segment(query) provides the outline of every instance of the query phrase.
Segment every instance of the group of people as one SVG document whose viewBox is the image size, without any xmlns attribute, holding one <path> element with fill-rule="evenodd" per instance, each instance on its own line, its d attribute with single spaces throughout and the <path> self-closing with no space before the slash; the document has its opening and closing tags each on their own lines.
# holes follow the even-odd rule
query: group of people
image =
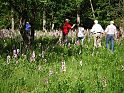
<svg viewBox="0 0 124 93">
<path fill-rule="evenodd" d="M 110 49 L 113 53 L 114 51 L 114 38 L 116 37 L 117 33 L 117 29 L 115 25 L 114 26 L 114 21 L 110 21 L 110 24 L 106 27 L 105 31 L 100 24 L 99 25 L 98 20 L 94 20 L 94 26 L 93 24 L 91 31 L 90 29 L 90 33 L 92 33 L 94 41 L 94 47 L 101 47 L 101 40 L 102 36 L 104 36 L 105 34 L 106 38 L 106 48 Z M 67 44 L 69 43 L 68 40 L 68 34 L 70 29 L 74 28 L 75 24 L 72 26 L 69 24 L 69 20 L 67 19 L 66 19 L 64 24 L 62 32 L 63 34 L 63 44 Z M 84 33 L 84 29 L 82 25 L 83 24 L 79 24 L 76 31 L 76 38 L 77 36 L 76 43 L 79 44 L 83 44 L 85 36 Z M 110 42 L 110 46 L 109 44 Z"/>
<path fill-rule="evenodd" d="M 93 24 L 91 31 L 90 29 L 90 33 L 92 33 L 94 41 L 94 47 L 101 47 L 101 42 L 102 36 L 104 36 L 105 34 L 106 38 L 106 48 L 108 48 L 109 50 L 109 47 L 111 51 L 114 52 L 114 38 L 117 34 L 117 30 L 115 24 L 114 26 L 114 21 L 110 21 L 110 24 L 106 27 L 105 31 L 100 24 L 99 25 L 98 20 L 94 20 L 94 26 Z M 64 25 L 62 31 L 63 36 L 62 41 L 62 43 L 67 45 L 69 44 L 68 37 L 69 30 L 74 28 L 75 26 L 75 24 L 72 25 L 74 26 L 70 25 L 69 20 L 70 19 L 66 19 L 64 23 Z M 76 38 L 77 36 L 76 40 L 76 44 L 80 45 L 80 44 L 84 45 L 83 44 L 85 37 L 84 30 L 85 30 L 83 26 L 83 24 L 79 24 L 77 25 L 76 34 Z M 29 37 L 30 34 L 30 30 L 31 26 L 29 23 L 30 22 L 26 22 L 25 28 L 26 32 L 26 33 Z M 110 46 L 109 44 L 110 42 Z"/>
</svg>

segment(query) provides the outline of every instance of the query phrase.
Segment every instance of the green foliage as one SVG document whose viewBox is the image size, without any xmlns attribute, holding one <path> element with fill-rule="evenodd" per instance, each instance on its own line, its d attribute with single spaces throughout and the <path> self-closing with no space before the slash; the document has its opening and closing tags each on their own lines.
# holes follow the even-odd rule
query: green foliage
<svg viewBox="0 0 124 93">
<path fill-rule="evenodd" d="M 10 12 L 7 6 L 6 7 L 6 3 L 2 3 L 2 1 L 0 1 L 0 28 L 6 28 L 10 26 L 10 17 L 7 15 L 10 15 Z M 6 8 L 6 9 L 5 10 L 5 8 Z"/>
<path fill-rule="evenodd" d="M 46 28 L 51 29 L 52 23 L 56 24 L 55 25 L 55 28 L 60 28 L 62 25 L 63 21 L 67 18 L 68 18 L 71 20 L 73 20 L 73 18 L 76 18 L 78 12 L 81 17 L 81 23 L 82 21 L 84 25 L 85 23 L 83 22 L 86 22 L 88 18 L 89 19 L 93 20 L 94 19 L 92 14 L 90 2 L 89 0 L 23 0 L 25 1 L 19 0 L 1 0 L 0 3 L 0 11 L 2 16 L 0 16 L 1 21 L 0 22 L 0 28 L 10 26 L 11 22 L 10 24 L 11 16 L 10 18 L 11 12 L 11 8 L 14 9 L 14 17 L 17 24 L 19 24 L 19 20 L 20 16 L 25 16 L 28 21 L 32 21 L 33 18 L 36 17 L 35 20 L 35 29 L 41 29 L 42 27 L 43 15 L 43 11 L 45 11 Z M 111 20 L 115 20 L 116 24 L 122 26 L 123 22 L 122 21 L 124 12 L 123 5 L 123 1 L 121 0 L 91 0 L 92 2 L 95 13 L 96 19 L 98 19 L 105 28 L 107 22 Z M 93 23 L 89 21 L 89 22 L 86 23 L 86 25 L 89 25 Z M 74 23 L 73 21 L 72 23 Z M 8 7 L 10 8 L 7 8 Z"/>
<path fill-rule="evenodd" d="M 117 19 L 119 19 L 123 16 L 121 8 L 122 6 L 120 2 L 119 1 L 119 0 L 114 1 L 114 0 L 113 1 L 109 0 L 98 0 L 98 2 L 96 4 L 96 8 L 95 12 L 97 19 L 98 19 L 102 21 L 105 21 L 103 22 L 102 22 L 105 27 L 107 22 L 108 23 L 110 20 L 115 20 L 116 23 L 117 24 L 122 20 L 120 20 Z M 116 20 L 117 20 L 119 20 L 117 22 Z"/>
</svg>

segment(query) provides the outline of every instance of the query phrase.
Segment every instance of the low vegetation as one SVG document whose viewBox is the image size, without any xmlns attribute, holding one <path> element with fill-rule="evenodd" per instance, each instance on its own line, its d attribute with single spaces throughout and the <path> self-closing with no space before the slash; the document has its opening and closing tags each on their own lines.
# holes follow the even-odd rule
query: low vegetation
<svg viewBox="0 0 124 93">
<path fill-rule="evenodd" d="M 124 57 L 124 52 L 123 54 L 124 48 L 124 42 L 119 43 L 115 42 L 115 50 L 114 54 L 110 51 L 105 48 L 105 42 L 103 38 L 103 46 L 100 48 L 93 48 L 92 39 L 89 43 L 86 38 L 85 43 L 83 46 L 79 46 L 72 44 L 75 42 L 71 42 L 71 46 L 62 46 L 55 43 L 58 41 L 58 38 L 51 38 L 46 37 L 36 40 L 34 46 L 31 51 L 27 48 L 24 53 L 20 50 L 18 57 L 14 57 L 12 52 L 14 48 L 13 49 L 13 45 L 16 45 L 15 49 L 23 50 L 23 45 L 19 39 L 13 40 L 1 40 L 0 43 L 0 48 L 1 53 L 0 62 L 0 93 L 123 93 L 124 91 Z M 34 55 L 35 60 L 31 61 L 30 58 L 33 50 L 35 54 L 35 57 Z M 9 60 L 5 57 L 10 56 Z"/>
</svg>

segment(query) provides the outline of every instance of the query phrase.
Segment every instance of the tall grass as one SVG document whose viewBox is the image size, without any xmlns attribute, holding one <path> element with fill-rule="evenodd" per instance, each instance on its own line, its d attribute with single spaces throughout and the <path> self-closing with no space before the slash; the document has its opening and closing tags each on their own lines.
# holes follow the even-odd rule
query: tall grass
<svg viewBox="0 0 124 93">
<path fill-rule="evenodd" d="M 11 40 L 0 41 L 1 48 L 0 67 L 0 93 L 124 93 L 124 74 L 123 70 L 124 62 L 124 42 L 122 42 L 119 46 L 117 42 L 115 45 L 115 51 L 113 55 L 109 50 L 107 50 L 104 46 L 105 46 L 105 42 L 103 41 L 103 47 L 94 49 L 93 47 L 92 40 L 88 43 L 86 40 L 84 46 L 76 46 L 72 44 L 70 48 L 56 44 L 58 38 L 44 38 L 35 41 L 37 42 L 34 45 L 34 50 L 36 54 L 36 61 L 34 62 L 30 62 L 29 57 L 30 55 L 30 51 L 25 53 L 29 56 L 25 57 L 21 55 L 18 59 L 18 64 L 16 64 L 16 60 L 12 57 L 12 50 L 13 50 L 12 46 L 16 43 L 16 47 L 18 48 L 22 48 L 22 47 L 19 40 Z M 11 59 L 10 64 L 6 64 L 6 53 L 7 53 L 11 55 Z M 61 63 L 62 61 L 66 61 L 65 62 L 66 71 L 62 71 L 61 68 Z M 44 53 L 44 57 L 42 57 L 42 52 Z"/>
</svg>

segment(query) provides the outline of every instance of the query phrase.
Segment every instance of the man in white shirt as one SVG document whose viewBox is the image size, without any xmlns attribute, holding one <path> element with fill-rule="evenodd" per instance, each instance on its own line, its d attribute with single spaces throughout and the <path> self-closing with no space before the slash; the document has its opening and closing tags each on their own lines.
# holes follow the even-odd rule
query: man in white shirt
<svg viewBox="0 0 124 93">
<path fill-rule="evenodd" d="M 98 20 L 96 20 L 95 19 L 94 24 L 91 30 L 91 33 L 93 33 L 94 39 L 94 47 L 101 47 L 101 35 L 103 32 L 104 31 L 101 25 L 99 23 L 98 25 Z"/>
<path fill-rule="evenodd" d="M 109 42 L 111 42 L 111 46 L 110 44 L 111 47 L 110 49 L 111 49 L 113 53 L 114 51 L 114 36 L 116 36 L 117 30 L 116 31 L 116 26 L 114 25 L 114 21 L 110 21 L 110 26 L 109 24 L 105 30 L 106 35 L 107 33 L 106 40 L 106 48 L 108 48 L 109 50 Z"/>
</svg>

